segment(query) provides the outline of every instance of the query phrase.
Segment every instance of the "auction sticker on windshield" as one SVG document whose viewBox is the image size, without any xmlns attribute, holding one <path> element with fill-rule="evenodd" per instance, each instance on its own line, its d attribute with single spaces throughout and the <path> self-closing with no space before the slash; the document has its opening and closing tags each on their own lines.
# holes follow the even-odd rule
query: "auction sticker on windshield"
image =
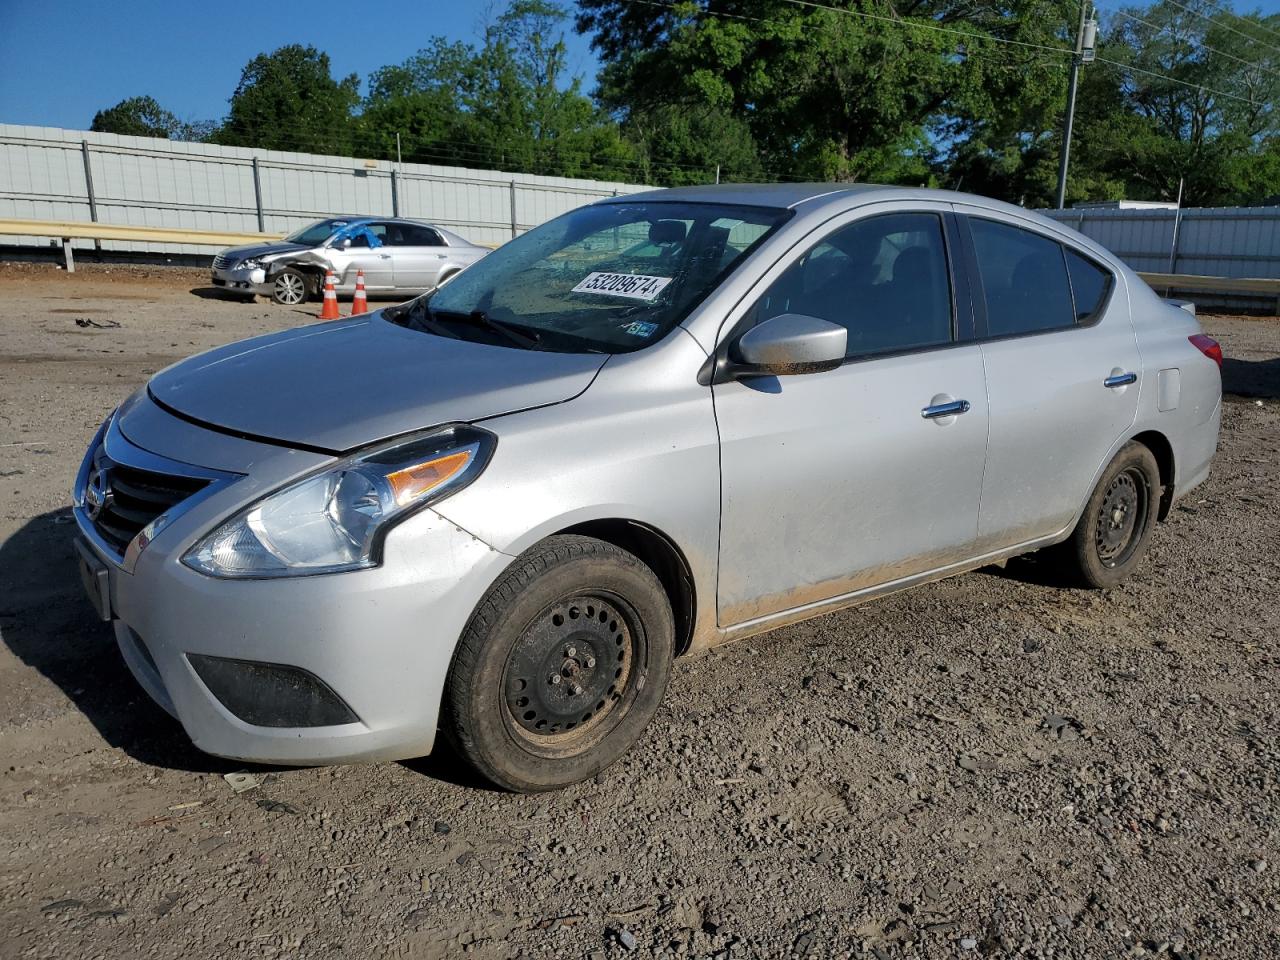
<svg viewBox="0 0 1280 960">
<path fill-rule="evenodd" d="M 652 302 L 671 281 L 672 277 L 649 276 L 645 275 L 592 272 L 571 290 L 573 292 L 622 297 Z"/>
</svg>

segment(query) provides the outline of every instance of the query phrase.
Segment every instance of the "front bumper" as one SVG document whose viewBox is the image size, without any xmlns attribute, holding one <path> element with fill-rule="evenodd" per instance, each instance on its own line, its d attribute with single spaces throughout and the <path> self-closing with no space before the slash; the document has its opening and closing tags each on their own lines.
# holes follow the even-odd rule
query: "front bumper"
<svg viewBox="0 0 1280 960">
<path fill-rule="evenodd" d="M 198 537 L 255 493 L 255 478 L 246 477 L 210 495 L 161 529 L 143 550 L 134 552 L 131 573 L 120 558 L 104 549 L 83 506 L 77 505 L 74 516 L 90 551 L 107 565 L 110 612 L 117 641 L 130 670 L 153 699 L 178 719 L 196 746 L 209 753 L 239 759 L 291 765 L 407 758 L 428 754 L 433 747 L 444 682 L 456 642 L 484 592 L 510 559 L 426 508 L 388 533 L 381 567 L 338 574 L 264 580 L 221 580 L 202 575 L 181 564 L 180 557 Z M 247 722 L 210 690 L 193 665 L 192 655 L 293 667 L 312 676 L 341 700 L 355 720 L 328 726 L 268 726 Z M 208 432 L 177 421 L 169 426 L 174 440 Z M 129 456 L 128 448 L 116 441 L 111 456 Z M 275 458 L 296 459 L 296 452 L 275 449 Z M 176 458 L 176 447 L 169 443 L 164 455 Z"/>
<path fill-rule="evenodd" d="M 216 287 L 239 293 L 270 296 L 272 287 L 266 282 L 266 272 L 264 268 L 251 269 L 223 269 L 215 267 L 211 269 L 211 282 Z"/>
</svg>

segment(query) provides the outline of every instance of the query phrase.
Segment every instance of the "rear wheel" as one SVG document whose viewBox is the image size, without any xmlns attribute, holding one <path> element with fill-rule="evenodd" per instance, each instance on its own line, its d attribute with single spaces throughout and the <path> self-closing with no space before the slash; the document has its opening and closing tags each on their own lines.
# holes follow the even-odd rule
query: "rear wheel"
<svg viewBox="0 0 1280 960">
<path fill-rule="evenodd" d="M 1161 489 L 1158 465 L 1151 451 L 1139 442 L 1129 442 L 1116 456 L 1100 478 L 1070 539 L 1059 547 L 1059 555 L 1065 572 L 1073 579 L 1093 588 L 1111 588 L 1132 573 L 1147 552 L 1154 529 Z"/>
<path fill-rule="evenodd" d="M 556 789 L 590 778 L 620 757 L 635 742 L 656 711 L 665 690 L 674 649 L 674 623 L 666 594 L 653 572 L 638 558 L 608 543 L 587 537 L 563 535 L 549 538 L 520 557 L 486 595 L 461 638 L 446 685 L 442 727 L 460 754 L 484 777 L 504 789 L 527 792 Z"/>
<path fill-rule="evenodd" d="M 272 300 L 278 304 L 287 305 L 297 305 L 303 303 L 307 300 L 309 291 L 308 282 L 306 275 L 294 269 L 286 268 L 275 275 L 272 285 Z"/>
</svg>

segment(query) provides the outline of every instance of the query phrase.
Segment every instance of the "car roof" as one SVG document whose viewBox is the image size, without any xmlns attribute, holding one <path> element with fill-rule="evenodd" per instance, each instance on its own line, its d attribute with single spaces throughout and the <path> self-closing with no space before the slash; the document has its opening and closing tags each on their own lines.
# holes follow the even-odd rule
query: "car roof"
<svg viewBox="0 0 1280 960">
<path fill-rule="evenodd" d="M 851 195 L 892 188 L 871 184 L 804 183 L 750 183 L 688 186 L 653 190 L 621 195 L 600 201 L 604 203 L 624 203 L 638 200 L 649 201 L 714 202 L 758 206 L 790 208 L 804 202 L 835 194 Z"/>
<path fill-rule="evenodd" d="M 600 203 L 624 203 L 638 200 L 652 202 L 708 202 L 793 209 L 802 205 L 815 206 L 828 203 L 843 204 L 855 199 L 861 202 L 896 199 L 905 200 L 928 200 L 942 202 L 960 202 L 996 210 L 1015 211 L 1024 216 L 1031 211 L 999 201 L 976 195 L 947 190 L 866 183 L 811 183 L 763 183 L 703 185 L 653 190 L 607 198 Z"/>
</svg>

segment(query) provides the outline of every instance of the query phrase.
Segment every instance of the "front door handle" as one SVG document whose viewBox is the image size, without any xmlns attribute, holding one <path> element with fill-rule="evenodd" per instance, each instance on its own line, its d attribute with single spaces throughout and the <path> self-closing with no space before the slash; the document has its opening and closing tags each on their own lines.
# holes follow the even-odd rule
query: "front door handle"
<svg viewBox="0 0 1280 960">
<path fill-rule="evenodd" d="M 1138 378 L 1136 373 L 1132 372 L 1125 372 L 1112 375 L 1104 379 L 1104 386 L 1108 388 L 1114 388 L 1126 386 L 1135 383 Z"/>
<path fill-rule="evenodd" d="M 969 401 L 961 399 L 927 406 L 921 410 L 921 416 L 926 419 L 934 419 L 962 414 L 968 412 L 971 407 Z"/>
</svg>

